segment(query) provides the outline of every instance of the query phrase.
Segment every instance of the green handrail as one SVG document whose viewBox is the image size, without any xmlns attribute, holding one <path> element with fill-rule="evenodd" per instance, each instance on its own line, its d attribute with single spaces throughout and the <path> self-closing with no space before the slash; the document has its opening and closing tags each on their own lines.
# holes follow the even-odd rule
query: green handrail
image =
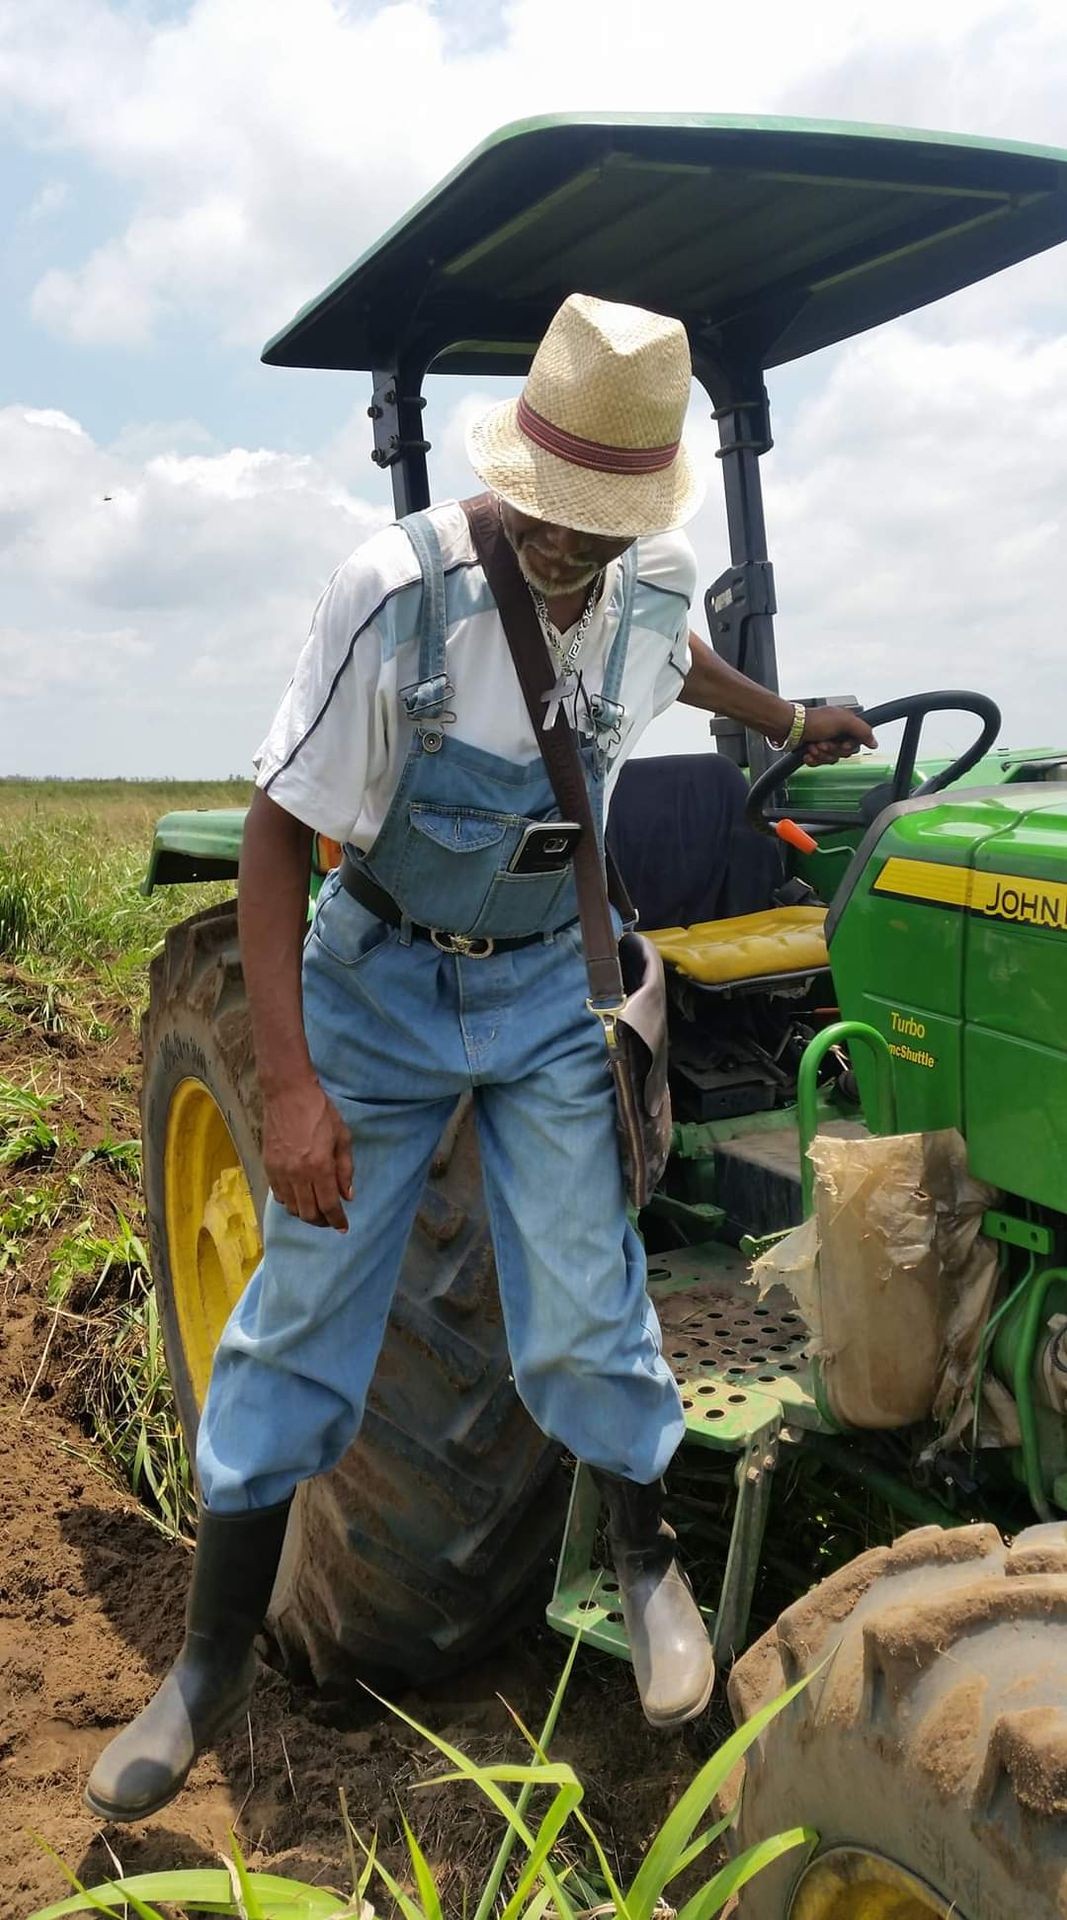
<svg viewBox="0 0 1067 1920">
<path fill-rule="evenodd" d="M 840 1021 L 823 1030 L 810 1041 L 804 1052 L 797 1078 L 797 1105 L 801 1160 L 802 1205 L 805 1218 L 811 1213 L 813 1196 L 813 1171 L 808 1154 L 818 1126 L 818 1070 L 826 1053 L 839 1043 L 857 1041 L 868 1047 L 874 1058 L 876 1073 L 876 1117 L 865 1116 L 873 1131 L 881 1135 L 891 1134 L 895 1130 L 896 1116 L 891 1054 L 885 1037 L 869 1024 L 857 1021 Z"/>
</svg>

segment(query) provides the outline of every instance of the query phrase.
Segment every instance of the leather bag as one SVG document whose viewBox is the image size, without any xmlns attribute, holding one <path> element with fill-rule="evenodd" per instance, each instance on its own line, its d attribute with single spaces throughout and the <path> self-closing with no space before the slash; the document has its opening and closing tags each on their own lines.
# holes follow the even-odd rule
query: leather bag
<svg viewBox="0 0 1067 1920">
<path fill-rule="evenodd" d="M 583 831 L 572 858 L 589 987 L 588 1007 L 602 1023 L 617 1103 L 617 1131 L 623 1172 L 630 1201 L 637 1209 L 647 1203 L 663 1174 L 669 1152 L 672 1120 L 667 1075 L 667 1026 L 666 993 L 662 958 L 650 941 L 630 930 L 617 939 L 610 909 L 612 896 L 624 920 L 635 917 L 622 881 L 608 855 L 611 881 L 601 858 L 590 799 L 575 737 L 562 703 L 557 706 L 553 725 L 546 732 L 543 720 L 557 678 L 542 629 L 515 555 L 505 536 L 493 495 L 462 502 L 478 557 L 495 600 L 561 817 L 578 823 Z"/>
</svg>

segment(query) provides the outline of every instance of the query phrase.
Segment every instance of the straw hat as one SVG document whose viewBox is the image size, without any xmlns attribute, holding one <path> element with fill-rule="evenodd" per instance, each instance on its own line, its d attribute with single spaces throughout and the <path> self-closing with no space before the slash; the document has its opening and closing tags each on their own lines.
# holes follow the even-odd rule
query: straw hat
<svg viewBox="0 0 1067 1920">
<path fill-rule="evenodd" d="M 680 438 L 692 379 L 686 331 L 678 321 L 635 307 L 574 293 L 557 311 L 536 352 L 520 399 L 496 405 L 473 422 L 467 433 L 467 456 L 484 484 L 523 513 L 571 529 L 618 538 L 666 531 L 681 526 L 698 508 L 705 489 Z"/>
</svg>

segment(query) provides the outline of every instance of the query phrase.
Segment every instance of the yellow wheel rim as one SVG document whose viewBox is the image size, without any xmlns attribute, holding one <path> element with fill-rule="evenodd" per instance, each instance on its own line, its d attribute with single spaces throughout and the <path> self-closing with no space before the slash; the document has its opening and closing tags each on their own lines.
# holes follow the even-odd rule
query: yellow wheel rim
<svg viewBox="0 0 1067 1920">
<path fill-rule="evenodd" d="M 847 1847 L 833 1850 L 813 1861 L 804 1874 L 789 1905 L 788 1920 L 966 1920 L 958 1905 L 950 1904 L 909 1872 L 886 1859 L 862 1849 Z"/>
<path fill-rule="evenodd" d="M 226 1322 L 258 1262 L 262 1248 L 253 1199 L 234 1143 L 219 1106 L 203 1082 L 189 1077 L 177 1086 L 168 1110 L 164 1156 L 165 1217 L 170 1277 L 183 1352 L 198 1406 L 203 1406 L 214 1352 Z"/>
</svg>

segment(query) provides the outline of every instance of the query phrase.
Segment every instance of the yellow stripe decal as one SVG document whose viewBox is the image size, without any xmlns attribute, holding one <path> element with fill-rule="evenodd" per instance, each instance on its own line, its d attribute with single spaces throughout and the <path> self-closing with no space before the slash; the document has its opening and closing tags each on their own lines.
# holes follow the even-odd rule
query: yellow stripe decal
<svg viewBox="0 0 1067 1920">
<path fill-rule="evenodd" d="M 1063 930 L 1067 930 L 1067 884 L 1029 878 L 1012 873 L 976 871 L 962 866 L 892 857 L 887 860 L 873 884 L 873 891 L 969 912 L 981 916 Z"/>
</svg>

